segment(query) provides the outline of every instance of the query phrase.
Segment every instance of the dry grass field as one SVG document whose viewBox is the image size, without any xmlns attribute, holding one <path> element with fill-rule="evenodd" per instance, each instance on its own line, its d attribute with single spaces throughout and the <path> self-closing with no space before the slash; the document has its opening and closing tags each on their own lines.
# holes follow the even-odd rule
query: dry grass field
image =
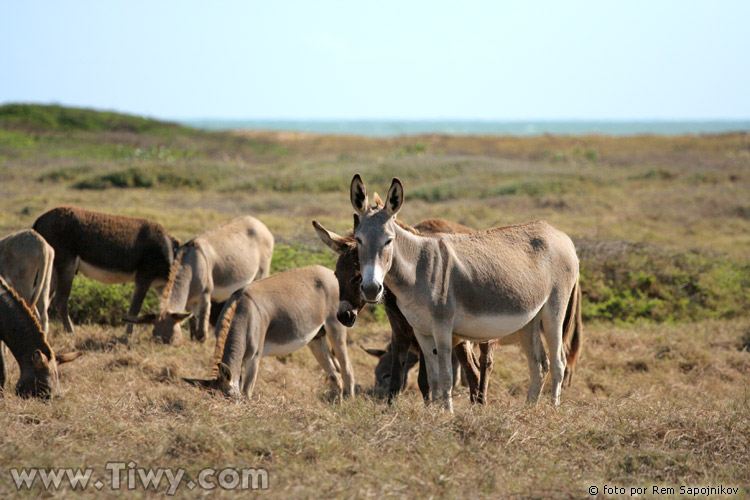
<svg viewBox="0 0 750 500">
<path fill-rule="evenodd" d="M 182 468 L 192 480 L 205 468 L 263 468 L 269 472 L 269 489 L 257 494 L 280 498 L 352 498 L 388 496 L 408 498 L 587 498 L 592 486 L 599 497 L 631 497 L 632 488 L 647 488 L 644 498 L 679 498 L 680 488 L 737 487 L 737 494 L 710 497 L 750 499 L 750 135 L 742 133 L 716 136 L 662 137 L 464 137 L 430 136 L 377 139 L 274 133 L 206 133 L 122 116 L 31 107 L 0 108 L 0 235 L 29 226 L 45 210 L 63 204 L 155 219 L 183 239 L 246 212 L 264 221 L 277 238 L 274 271 L 316 262 L 331 266 L 334 256 L 320 244 L 309 222 L 315 218 L 340 233 L 352 223 L 347 189 L 353 172 L 361 172 L 370 190 L 384 191 L 396 174 L 404 181 L 407 201 L 399 217 L 412 224 L 426 217 L 442 217 L 478 228 L 544 218 L 574 237 L 581 257 L 585 320 L 582 357 L 571 387 L 563 391 L 561 408 L 551 408 L 546 394 L 535 408 L 526 407 L 527 365 L 518 346 L 497 348 L 488 406 L 470 407 L 466 389 L 457 389 L 454 415 L 422 405 L 413 373 L 407 390 L 390 409 L 371 394 L 374 360 L 357 346 L 385 346 L 390 332 L 380 310 L 362 318 L 350 333 L 350 349 L 361 394 L 348 400 L 331 401 L 322 372 L 306 348 L 282 359 L 264 358 L 252 401 L 233 402 L 186 385 L 180 377 L 208 377 L 214 341 L 171 347 L 152 342 L 149 329 L 138 327 L 129 342 L 118 319 L 128 287 L 107 287 L 80 278 L 72 300 L 80 303 L 76 337 L 66 335 L 58 321 L 52 321 L 50 341 L 55 351 L 84 350 L 85 356 L 60 368 L 60 389 L 52 401 L 22 400 L 12 392 L 19 370 L 7 356 L 8 382 L 0 402 L 0 497 L 59 498 L 73 496 L 69 488 L 16 490 L 10 468 L 91 467 L 104 486 L 74 493 L 82 498 L 148 498 L 166 495 L 167 481 L 158 489 L 113 490 L 107 462 L 134 462 L 139 467 Z M 181 485 L 176 497 L 235 497 L 248 492 L 194 489 Z M 653 493 L 653 486 L 676 489 L 661 496 Z"/>
</svg>

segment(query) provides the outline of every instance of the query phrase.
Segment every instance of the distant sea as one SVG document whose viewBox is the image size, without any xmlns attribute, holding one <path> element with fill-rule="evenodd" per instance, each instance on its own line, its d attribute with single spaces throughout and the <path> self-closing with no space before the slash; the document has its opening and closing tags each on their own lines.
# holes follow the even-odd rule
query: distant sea
<svg viewBox="0 0 750 500">
<path fill-rule="evenodd" d="M 422 120 L 409 121 L 373 120 L 351 121 L 317 120 L 187 120 L 183 124 L 194 127 L 212 130 L 243 130 L 303 132 L 321 134 L 350 135 L 381 137 L 422 134 L 468 135 L 488 135 L 535 136 L 548 134 L 557 135 L 582 135 L 595 134 L 613 136 L 623 136 L 649 134 L 670 136 L 688 134 L 713 134 L 742 131 L 746 132 L 750 131 L 750 120 L 730 121 L 441 121 Z"/>
</svg>

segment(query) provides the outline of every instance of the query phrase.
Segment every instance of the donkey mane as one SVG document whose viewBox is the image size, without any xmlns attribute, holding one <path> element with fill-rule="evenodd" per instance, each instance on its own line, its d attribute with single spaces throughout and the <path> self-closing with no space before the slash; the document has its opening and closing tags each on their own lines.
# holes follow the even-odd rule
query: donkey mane
<svg viewBox="0 0 750 500">
<path fill-rule="evenodd" d="M 170 269 L 167 281 L 162 293 L 162 298 L 160 308 L 160 312 L 166 312 L 166 305 L 171 295 L 176 277 L 181 265 L 184 256 L 190 248 L 194 246 L 194 240 L 191 239 L 179 248 Z"/>
<path fill-rule="evenodd" d="M 0 278 L 0 285 L 2 289 L 18 306 L 33 324 L 34 333 L 38 338 L 31 338 L 26 335 L 19 336 L 18 342 L 25 345 L 30 344 L 32 340 L 40 340 L 39 345 L 32 345 L 32 347 L 38 348 L 42 347 L 43 353 L 51 360 L 53 356 L 53 352 L 51 347 L 47 340 L 46 335 L 39 322 L 36 316 L 22 298 L 18 294 L 4 279 Z"/>
<path fill-rule="evenodd" d="M 220 327 L 219 334 L 218 334 L 215 348 L 212 373 L 212 378 L 216 378 L 218 375 L 218 364 L 221 362 L 226 341 L 232 321 L 234 317 L 239 301 L 239 298 L 235 298 L 235 300 L 230 304 L 229 308 L 223 316 Z"/>
</svg>

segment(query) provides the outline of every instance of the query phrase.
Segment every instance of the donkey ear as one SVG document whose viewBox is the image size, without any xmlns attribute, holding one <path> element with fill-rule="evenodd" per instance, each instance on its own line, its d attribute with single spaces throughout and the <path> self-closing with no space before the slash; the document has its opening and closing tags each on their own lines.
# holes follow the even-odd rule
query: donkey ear
<svg viewBox="0 0 750 500">
<path fill-rule="evenodd" d="M 217 366 L 218 370 L 217 378 L 216 380 L 220 386 L 229 385 L 231 381 L 232 377 L 231 369 L 223 362 L 219 362 Z"/>
<path fill-rule="evenodd" d="M 83 355 L 83 351 L 74 351 L 66 353 L 55 355 L 58 365 L 70 362 L 74 360 Z"/>
<path fill-rule="evenodd" d="M 192 385 L 205 389 L 214 389 L 215 387 L 216 381 L 212 379 L 207 380 L 205 379 L 199 379 L 183 378 L 184 381 Z"/>
<path fill-rule="evenodd" d="M 317 220 L 313 220 L 312 223 L 321 241 L 338 254 L 342 254 L 345 250 L 346 246 L 342 237 L 324 228 Z"/>
<path fill-rule="evenodd" d="M 404 195 L 403 186 L 399 178 L 393 178 L 391 186 L 388 192 L 385 207 L 389 215 L 395 216 L 402 207 L 404 199 Z"/>
<path fill-rule="evenodd" d="M 385 355 L 387 351 L 381 349 L 367 348 L 363 347 L 361 348 L 369 354 L 375 357 L 380 358 L 384 355 Z"/>
<path fill-rule="evenodd" d="M 48 360 L 47 356 L 37 349 L 33 353 L 31 358 L 32 364 L 36 369 L 40 370 L 46 368 L 48 365 Z"/>
<path fill-rule="evenodd" d="M 355 231 L 358 227 L 360 223 L 360 217 L 357 213 L 353 214 L 353 228 Z"/>
<path fill-rule="evenodd" d="M 144 314 L 136 318 L 126 317 L 122 320 L 127 323 L 140 324 L 153 324 L 157 318 L 157 314 Z"/>
<path fill-rule="evenodd" d="M 186 319 L 187 319 L 192 316 L 192 312 L 188 312 L 186 313 L 170 313 L 170 318 L 176 323 L 180 323 Z"/>
<path fill-rule="evenodd" d="M 352 205 L 357 213 L 362 214 L 368 210 L 368 199 L 365 186 L 360 175 L 356 173 L 352 180 L 350 188 L 350 198 Z"/>
</svg>

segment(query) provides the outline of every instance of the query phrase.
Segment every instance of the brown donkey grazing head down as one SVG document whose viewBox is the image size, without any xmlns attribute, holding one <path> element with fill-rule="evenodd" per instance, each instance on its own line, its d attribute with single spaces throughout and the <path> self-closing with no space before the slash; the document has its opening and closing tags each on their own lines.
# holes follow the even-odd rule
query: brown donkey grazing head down
<svg viewBox="0 0 750 500">
<path fill-rule="evenodd" d="M 20 370 L 20 375 L 15 390 L 20 397 L 32 397 L 49 398 L 59 383 L 57 366 L 75 359 L 80 355 L 78 351 L 55 356 L 37 319 L 27 305 L 9 285 L 0 276 L 0 339 L 6 344 L 18 363 Z M 4 361 L 0 350 L 0 396 L 5 383 Z"/>
</svg>

